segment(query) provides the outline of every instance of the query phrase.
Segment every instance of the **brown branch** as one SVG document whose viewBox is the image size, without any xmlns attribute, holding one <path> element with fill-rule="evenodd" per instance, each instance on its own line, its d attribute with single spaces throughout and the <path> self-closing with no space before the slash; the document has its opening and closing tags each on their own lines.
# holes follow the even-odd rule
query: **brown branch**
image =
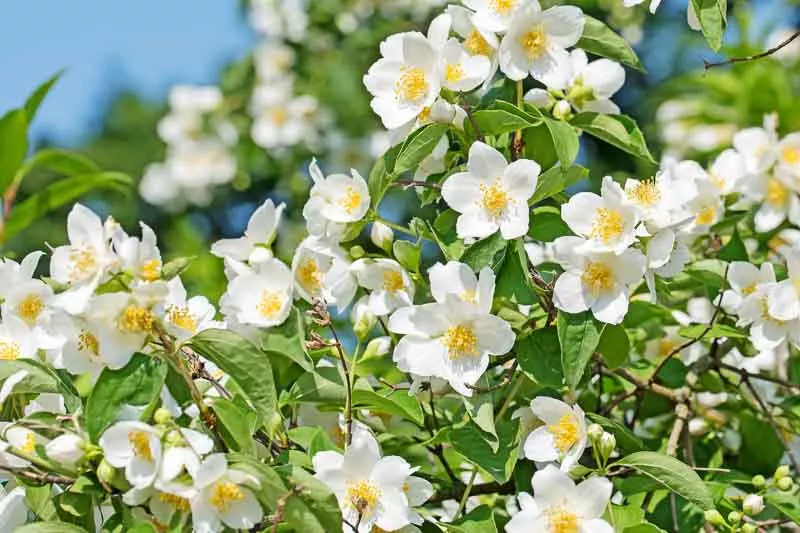
<svg viewBox="0 0 800 533">
<path fill-rule="evenodd" d="M 704 70 L 707 71 L 712 68 L 729 64 L 754 61 L 774 54 L 791 43 L 800 35 L 800 31 L 797 31 L 775 46 L 763 52 L 756 54 L 747 56 L 735 57 L 731 57 L 718 62 L 710 62 L 704 59 Z"/>
<path fill-rule="evenodd" d="M 75 479 L 70 477 L 54 474 L 38 472 L 30 470 L 10 467 L 6 466 L 0 466 L 0 470 L 36 483 L 42 483 L 40 484 L 51 483 L 69 485 L 75 482 Z"/>
<path fill-rule="evenodd" d="M 467 384 L 466 387 L 479 393 L 486 393 L 495 391 L 504 387 L 511 383 L 518 364 L 516 358 L 510 368 L 504 372 L 501 380 L 496 384 L 491 386 L 485 387 L 476 386 Z"/>
<path fill-rule="evenodd" d="M 470 492 L 471 496 L 491 494 L 496 494 L 507 495 L 516 493 L 516 489 L 513 482 L 509 482 L 502 484 L 493 482 L 473 486 Z M 442 501 L 451 499 L 460 500 L 464 493 L 465 487 L 463 483 L 459 483 L 461 484 L 443 488 L 437 492 L 429 499 L 427 503 L 437 503 Z"/>
<path fill-rule="evenodd" d="M 686 422 L 688 420 L 690 413 L 688 405 L 681 401 L 675 408 L 676 418 L 668 440 L 666 454 L 675 457 L 679 439 L 684 431 Z"/>
<path fill-rule="evenodd" d="M 431 182 L 422 181 L 411 179 L 409 180 L 396 180 L 391 183 L 390 186 L 402 188 L 406 190 L 412 187 L 416 186 L 434 189 L 439 190 L 441 189 L 441 185 L 437 183 Z"/>
</svg>

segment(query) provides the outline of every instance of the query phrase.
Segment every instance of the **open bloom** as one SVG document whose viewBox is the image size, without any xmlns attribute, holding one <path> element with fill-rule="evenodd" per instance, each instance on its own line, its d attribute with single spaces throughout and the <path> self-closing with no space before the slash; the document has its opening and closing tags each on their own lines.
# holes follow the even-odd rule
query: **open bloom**
<svg viewBox="0 0 800 533">
<path fill-rule="evenodd" d="M 495 286 L 495 278 L 494 271 L 489 267 L 484 267 L 477 276 L 468 265 L 455 261 L 451 261 L 445 264 L 437 263 L 428 270 L 431 294 L 436 302 L 443 304 L 451 297 L 455 297 L 466 303 L 473 304 L 479 312 L 489 313 L 491 309 Z"/>
<path fill-rule="evenodd" d="M 774 285 L 769 292 L 768 299 L 768 310 L 770 315 L 779 320 L 790 320 L 800 317 L 800 251 L 784 246 L 782 253 L 786 259 L 788 277 Z M 769 268 L 770 277 L 762 276 L 758 281 L 764 280 L 764 282 L 775 281 L 775 276 L 769 262 L 762 263 L 762 269 Z M 755 278 L 751 283 L 739 291 L 751 295 L 759 285 L 754 284 Z M 751 268 L 744 267 L 748 273 L 756 267 L 744 262 Z M 729 273 L 729 277 L 732 287 L 734 282 L 733 273 Z"/>
<path fill-rule="evenodd" d="M 495 149 L 481 142 L 476 142 L 470 147 L 467 171 L 452 175 L 445 182 L 442 188 L 442 195 L 449 206 L 461 214 L 457 221 L 457 232 L 459 237 L 481 239 L 494 233 L 499 229 L 504 239 L 512 239 L 522 236 L 528 231 L 529 223 L 528 199 L 532 197 L 537 184 L 540 166 L 533 161 L 522 159 L 509 164 L 503 155 Z"/>
<path fill-rule="evenodd" d="M 559 238 L 555 242 L 557 260 L 565 270 L 556 280 L 553 299 L 555 306 L 568 313 L 579 313 L 590 309 L 596 319 L 602 322 L 613 324 L 619 324 L 627 313 L 629 301 L 629 293 L 642 279 L 645 269 L 645 257 L 638 250 L 630 248 L 618 255 L 610 252 L 579 252 L 584 247 L 582 238 L 568 236 Z"/>
<path fill-rule="evenodd" d="M 295 284 L 296 296 L 304 299 L 310 303 L 316 298 L 321 298 L 331 305 L 335 305 L 341 310 L 347 307 L 354 296 L 357 288 L 356 280 L 351 271 L 351 266 L 344 250 L 334 243 L 311 236 L 302 241 L 296 250 L 292 263 L 292 272 Z"/>
<path fill-rule="evenodd" d="M 501 71 L 512 80 L 522 80 L 530 74 L 536 79 L 541 81 L 557 72 L 560 66 L 569 61 L 569 56 L 566 49 L 575 45 L 582 34 L 585 21 L 583 12 L 575 6 L 556 6 L 543 11 L 536 0 L 531 0 L 514 14 L 507 32 L 501 43 L 499 53 L 499 62 Z"/>
<path fill-rule="evenodd" d="M 128 235 L 120 226 L 116 225 L 112 235 L 112 241 L 113 247 L 121 262 L 121 268 L 133 275 L 134 279 L 145 282 L 154 282 L 161 278 L 162 261 L 155 234 L 151 228 L 144 223 L 140 223 L 142 234 L 141 239 Z"/>
<path fill-rule="evenodd" d="M 155 428 L 141 422 L 130 421 L 116 423 L 107 429 L 100 438 L 99 443 L 109 464 L 117 468 L 125 468 L 125 478 L 136 488 L 144 488 L 150 486 L 155 480 L 161 463 L 162 453 L 161 436 Z"/>
<path fill-rule="evenodd" d="M 601 518 L 609 502 L 612 491 L 612 484 L 608 479 L 601 477 L 592 477 L 577 485 L 563 472 L 551 465 L 535 473 L 532 482 L 534 497 L 522 492 L 518 497 L 521 509 L 505 526 L 506 533 L 526 533 L 533 531 L 544 533 L 564 533 L 568 532 L 593 533 L 613 533 L 613 527 Z"/>
<path fill-rule="evenodd" d="M 364 259 L 354 262 L 352 268 L 360 285 L 371 291 L 368 302 L 370 311 L 377 316 L 384 316 L 401 307 L 413 305 L 414 284 L 408 274 L 399 263 L 390 259 L 379 258 L 374 260 Z"/>
<path fill-rule="evenodd" d="M 260 487 L 256 478 L 240 470 L 229 468 L 225 456 L 221 454 L 212 454 L 207 457 L 194 472 L 190 472 L 194 480 L 197 493 L 191 500 L 193 531 L 200 533 L 215 533 L 220 530 L 222 524 L 233 529 L 250 529 L 260 522 L 264 513 L 251 489 Z"/>
<path fill-rule="evenodd" d="M 433 104 L 439 94 L 440 89 L 439 70 L 439 52 L 431 41 L 419 32 L 408 32 L 392 35 L 382 42 L 380 47 L 382 57 L 372 65 L 362 81 L 372 96 L 371 107 L 380 117 L 384 126 L 388 129 L 397 128 L 415 120 L 422 111 Z"/>
<path fill-rule="evenodd" d="M 539 396 L 531 402 L 531 411 L 545 424 L 533 430 L 524 442 L 524 452 L 526 458 L 539 462 L 559 462 L 562 470 L 568 472 L 578 461 L 583 453 L 587 443 L 586 423 L 583 411 L 578 405 L 571 406 L 559 400 L 543 396 Z"/>
<path fill-rule="evenodd" d="M 357 533 L 370 533 L 376 528 L 386 531 L 395 531 L 412 524 L 422 524 L 422 519 L 412 508 L 423 504 L 433 493 L 430 483 L 412 475 L 416 469 L 411 467 L 405 460 L 398 456 L 381 457 L 379 446 L 374 437 L 367 431 L 360 431 L 354 435 L 351 444 L 343 455 L 337 452 L 327 451 L 317 453 L 312 459 L 315 477 L 327 485 L 337 497 L 345 521 L 351 524 L 359 524 Z"/>
<path fill-rule="evenodd" d="M 275 237 L 285 205 L 281 203 L 276 207 L 271 199 L 267 199 L 264 203 L 255 210 L 249 220 L 243 236 L 238 238 L 224 239 L 214 242 L 211 247 L 211 253 L 219 257 L 228 257 L 240 261 L 247 261 L 260 249 L 268 249 Z"/>
<path fill-rule="evenodd" d="M 333 174 L 326 177 L 319 168 L 315 160 L 310 163 L 309 169 L 314 184 L 309 194 L 309 198 L 303 209 L 303 215 L 307 222 L 307 226 L 310 234 L 323 237 L 327 236 L 338 237 L 344 228 L 344 224 L 361 220 L 370 206 L 370 196 L 366 182 L 356 170 L 351 170 L 351 176 L 343 174 Z"/>
<path fill-rule="evenodd" d="M 224 327 L 224 324 L 214 320 L 216 312 L 214 307 L 205 296 L 199 295 L 188 297 L 180 277 L 176 277 L 167 282 L 168 292 L 163 302 L 153 307 L 153 312 L 163 320 L 166 330 L 181 341 L 205 329 Z"/>
<path fill-rule="evenodd" d="M 460 92 L 471 91 L 484 82 L 491 75 L 491 61 L 485 55 L 473 55 L 457 40 L 451 37 L 444 46 L 441 53 L 442 63 L 441 67 L 442 77 L 441 83 L 444 88 Z"/>
<path fill-rule="evenodd" d="M 486 32 L 503 32 L 507 30 L 514 19 L 516 12 L 526 4 L 528 0 L 465 0 L 464 4 L 475 12 L 470 19 L 475 26 Z"/>
<path fill-rule="evenodd" d="M 285 321 L 291 309 L 293 286 L 292 271 L 277 258 L 273 258 L 257 264 L 248 272 L 237 276 L 229 283 L 228 288 L 221 300 L 221 311 L 239 324 L 266 328 L 279 325 Z"/>
<path fill-rule="evenodd" d="M 434 303 L 402 308 L 391 315 L 388 326 L 391 331 L 404 336 L 394 350 L 393 359 L 401 370 L 423 377 L 437 377 L 447 380 L 454 389 L 465 396 L 470 396 L 473 392 L 468 386 L 474 385 L 487 369 L 490 355 L 501 355 L 507 353 L 513 346 L 515 335 L 506 320 L 476 309 L 473 304 L 463 302 L 450 296 L 444 304 Z"/>
<path fill-rule="evenodd" d="M 573 243 L 581 246 L 581 250 L 596 252 L 609 252 L 620 253 L 627 249 L 636 239 L 635 229 L 639 221 L 638 209 L 629 204 L 622 189 L 609 175 L 603 179 L 600 196 L 589 192 L 581 192 L 574 195 L 561 209 L 562 218 L 574 233 L 586 239 L 582 244 L 576 241 Z"/>
</svg>

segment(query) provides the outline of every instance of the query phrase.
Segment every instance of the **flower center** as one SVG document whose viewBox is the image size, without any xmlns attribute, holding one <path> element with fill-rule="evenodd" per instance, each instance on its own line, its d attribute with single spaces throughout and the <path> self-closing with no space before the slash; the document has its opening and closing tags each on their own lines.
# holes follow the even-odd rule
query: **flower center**
<svg viewBox="0 0 800 533">
<path fill-rule="evenodd" d="M 557 423 L 549 426 L 548 430 L 552 435 L 554 439 L 555 445 L 562 454 L 567 452 L 578 440 L 579 436 L 579 429 L 574 416 L 570 414 L 566 414 L 561 417 Z"/>
<path fill-rule="evenodd" d="M 432 112 L 432 108 L 429 106 L 427 106 L 422 109 L 418 115 L 418 121 L 423 122 L 427 121 L 429 119 Z"/>
<path fill-rule="evenodd" d="M 581 276 L 581 281 L 590 288 L 591 292 L 596 295 L 601 292 L 610 289 L 613 284 L 613 277 L 611 269 L 606 265 L 602 263 L 589 261 L 586 265 Z"/>
<path fill-rule="evenodd" d="M 373 512 L 377 506 L 381 495 L 381 490 L 367 481 L 364 480 L 355 482 L 348 482 L 346 486 L 348 505 L 357 511 L 361 515 L 362 520 L 369 517 Z"/>
<path fill-rule="evenodd" d="M 244 493 L 239 487 L 239 486 L 231 482 L 219 482 L 214 485 L 213 492 L 209 501 L 215 507 L 219 513 L 225 513 L 231 505 L 231 504 L 244 498 Z"/>
<path fill-rule="evenodd" d="M 18 343 L 13 341 L 0 340 L 0 360 L 4 360 L 9 361 L 18 359 L 20 355 L 20 347 Z"/>
<path fill-rule="evenodd" d="M 392 292 L 397 292 L 403 290 L 405 286 L 404 280 L 401 272 L 394 270 L 387 270 L 383 272 L 383 285 L 386 290 Z"/>
<path fill-rule="evenodd" d="M 118 326 L 120 330 L 131 333 L 143 333 L 151 330 L 154 323 L 154 318 L 151 312 L 147 309 L 143 307 L 135 305 L 128 305 L 121 314 L 118 320 Z"/>
<path fill-rule="evenodd" d="M 545 52 L 547 45 L 547 36 L 542 25 L 538 25 L 533 29 L 523 34 L 520 38 L 519 42 L 527 58 L 531 60 L 537 59 Z"/>
<path fill-rule="evenodd" d="M 396 85 L 396 92 L 399 97 L 406 101 L 415 102 L 424 96 L 428 90 L 428 83 L 425 76 L 425 72 L 420 67 L 404 67 L 400 77 Z"/>
<path fill-rule="evenodd" d="M 93 273 L 97 267 L 97 261 L 93 251 L 87 246 L 72 247 L 68 257 L 71 263 L 70 268 L 70 277 L 72 281 L 77 281 L 83 279 Z"/>
<path fill-rule="evenodd" d="M 167 320 L 174 325 L 189 332 L 194 333 L 197 331 L 197 322 L 190 312 L 187 306 L 173 306 L 175 305 L 169 307 L 167 315 Z"/>
<path fill-rule="evenodd" d="M 278 126 L 283 126 L 288 120 L 288 113 L 284 109 L 280 108 L 275 108 L 270 111 L 270 117 L 273 123 Z"/>
<path fill-rule="evenodd" d="M 38 294 L 32 293 L 24 297 L 19 303 L 17 307 L 18 314 L 24 321 L 30 325 L 35 322 L 44 307 L 43 301 Z"/>
<path fill-rule="evenodd" d="M 445 68 L 445 77 L 446 81 L 450 83 L 454 83 L 460 81 L 464 76 L 464 71 L 462 66 L 460 63 L 452 64 L 448 63 Z"/>
<path fill-rule="evenodd" d="M 579 526 L 579 520 L 576 515 L 560 507 L 548 509 L 546 512 L 550 533 L 578 533 L 580 529 Z"/>
<path fill-rule="evenodd" d="M 34 432 L 27 432 L 25 438 L 25 443 L 19 448 L 24 452 L 29 455 L 35 453 L 35 446 L 36 442 Z"/>
<path fill-rule="evenodd" d="M 741 293 L 745 295 L 749 295 L 755 292 L 757 287 L 757 283 L 753 283 L 747 286 L 746 286 L 741 289 Z"/>
<path fill-rule="evenodd" d="M 595 212 L 595 214 L 590 236 L 603 241 L 607 243 L 613 239 L 618 237 L 623 233 L 624 229 L 622 218 L 620 213 L 611 209 L 605 208 L 598 208 Z"/>
<path fill-rule="evenodd" d="M 472 29 L 462 44 L 466 51 L 472 55 L 482 55 L 488 57 L 492 55 L 492 48 L 486 39 L 476 30 L 476 29 Z"/>
<path fill-rule="evenodd" d="M 470 326 L 460 324 L 458 325 L 449 327 L 444 337 L 444 342 L 448 350 L 448 357 L 453 360 L 469 356 L 473 356 L 477 354 L 477 338 L 474 331 Z"/>
<path fill-rule="evenodd" d="M 503 189 L 496 179 L 492 184 L 488 186 L 484 184 L 479 185 L 483 194 L 482 203 L 483 208 L 487 210 L 493 217 L 499 217 L 510 201 L 508 195 Z"/>
<path fill-rule="evenodd" d="M 257 306 L 258 312 L 264 317 L 270 319 L 275 317 L 280 313 L 283 303 L 283 301 L 278 292 L 264 290 L 262 293 L 261 299 Z"/>
<path fill-rule="evenodd" d="M 82 330 L 78 337 L 78 351 L 87 351 L 95 357 L 99 355 L 99 342 L 97 338 L 91 333 L 85 330 Z"/>
<path fill-rule="evenodd" d="M 634 186 L 630 192 L 630 196 L 634 202 L 641 206 L 651 206 L 656 204 L 660 199 L 660 192 L 657 187 L 656 183 L 654 179 L 644 181 L 640 182 Z"/>
<path fill-rule="evenodd" d="M 713 223 L 716 217 L 716 208 L 712 206 L 706 206 L 699 211 L 696 216 L 695 220 L 698 225 L 707 225 Z"/>
<path fill-rule="evenodd" d="M 147 281 L 155 281 L 159 279 L 161 274 L 161 262 L 157 259 L 151 259 L 144 262 L 141 267 L 139 273 L 141 278 Z"/>
<path fill-rule="evenodd" d="M 158 498 L 160 502 L 168 504 L 176 510 L 182 512 L 187 512 L 190 508 L 190 504 L 188 499 L 173 494 L 161 492 Z"/>
<path fill-rule="evenodd" d="M 477 303 L 478 296 L 476 290 L 467 289 L 461 294 L 461 298 L 464 302 L 471 303 Z"/>
<path fill-rule="evenodd" d="M 134 455 L 147 461 L 152 461 L 153 459 L 149 441 L 150 435 L 144 431 L 133 431 L 128 434 L 128 440 L 132 447 Z"/>
<path fill-rule="evenodd" d="M 767 190 L 765 198 L 766 202 L 775 207 L 782 207 L 786 205 L 789 198 L 789 190 L 785 185 L 776 179 L 770 179 L 767 186 Z"/>
<path fill-rule="evenodd" d="M 300 283 L 308 292 L 316 292 L 321 288 L 323 275 L 314 259 L 309 259 L 302 263 L 298 270 L 297 276 Z"/>
<path fill-rule="evenodd" d="M 517 0 L 491 0 L 490 5 L 493 10 L 499 14 L 504 15 L 508 14 L 513 8 Z"/>
<path fill-rule="evenodd" d="M 783 149 L 781 154 L 784 161 L 788 164 L 795 164 L 800 163 L 800 148 L 796 147 L 788 147 Z"/>
<path fill-rule="evenodd" d="M 361 205 L 362 199 L 362 195 L 355 190 L 353 186 L 348 186 L 346 191 L 343 197 L 338 201 L 347 214 L 351 214 Z"/>
<path fill-rule="evenodd" d="M 673 341 L 665 339 L 660 339 L 658 345 L 658 352 L 661 357 L 664 357 L 668 355 L 673 351 L 675 347 L 675 343 Z"/>
</svg>

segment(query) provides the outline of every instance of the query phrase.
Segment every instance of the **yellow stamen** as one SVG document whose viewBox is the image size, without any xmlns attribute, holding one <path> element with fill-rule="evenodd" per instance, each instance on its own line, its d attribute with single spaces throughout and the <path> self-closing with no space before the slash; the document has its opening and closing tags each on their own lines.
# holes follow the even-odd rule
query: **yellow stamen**
<svg viewBox="0 0 800 533">
<path fill-rule="evenodd" d="M 642 181 L 636 184 L 630 191 L 629 196 L 634 202 L 641 206 L 654 206 L 660 199 L 660 192 L 657 187 L 656 183 L 654 179 L 649 179 L 651 180 Z"/>
<path fill-rule="evenodd" d="M 473 329 L 467 325 L 461 324 L 449 327 L 444 337 L 444 343 L 448 350 L 448 357 L 451 359 L 457 359 L 477 355 L 477 338 Z"/>
<path fill-rule="evenodd" d="M 532 60 L 537 59 L 545 52 L 548 43 L 547 36 L 542 25 L 540 24 L 533 29 L 523 34 L 519 41 L 519 43 L 528 59 Z"/>
<path fill-rule="evenodd" d="M 496 179 L 492 184 L 488 186 L 484 184 L 480 184 L 480 189 L 483 194 L 481 205 L 493 217 L 499 217 L 510 202 L 508 194 L 504 191 L 499 182 Z"/>
<path fill-rule="evenodd" d="M 32 293 L 25 296 L 19 303 L 17 307 L 18 314 L 24 321 L 30 325 L 34 323 L 40 314 L 44 307 L 44 304 L 41 298 L 38 294 Z"/>
<path fill-rule="evenodd" d="M 300 284 L 305 290 L 311 293 L 317 292 L 322 286 L 323 275 L 314 259 L 309 258 L 300 265 L 297 272 L 297 277 Z"/>
<path fill-rule="evenodd" d="M 209 501 L 217 510 L 221 514 L 226 512 L 229 508 L 231 504 L 244 498 L 244 493 L 239 487 L 239 486 L 231 482 L 219 482 L 214 485 L 213 492 Z"/>
<path fill-rule="evenodd" d="M 448 63 L 445 68 L 445 77 L 446 81 L 450 83 L 454 83 L 460 81 L 464 76 L 464 71 L 462 66 L 460 63 L 456 64 L 452 64 Z"/>
<path fill-rule="evenodd" d="M 17 342 L 4 340 L 0 340 L 0 360 L 10 361 L 18 359 L 21 354 L 19 345 Z"/>
<path fill-rule="evenodd" d="M 284 109 L 280 108 L 272 108 L 269 113 L 270 118 L 273 123 L 278 126 L 283 126 L 288 120 L 288 113 Z"/>
<path fill-rule="evenodd" d="M 468 289 L 464 291 L 461 295 L 461 299 L 466 302 L 471 303 L 476 303 L 478 298 L 477 291 Z"/>
<path fill-rule="evenodd" d="M 142 279 L 146 281 L 155 281 L 159 279 L 161 275 L 161 262 L 157 259 L 151 259 L 144 262 L 141 266 L 139 274 Z"/>
<path fill-rule="evenodd" d="M 775 207 L 783 207 L 787 204 L 789 197 L 789 188 L 775 178 L 769 180 L 767 187 L 767 193 L 766 191 L 765 201 Z"/>
<path fill-rule="evenodd" d="M 262 316 L 269 319 L 274 318 L 279 314 L 283 306 L 283 300 L 280 294 L 281 293 L 265 290 L 262 293 L 261 299 L 257 306 L 257 309 Z"/>
<path fill-rule="evenodd" d="M 82 330 L 78 337 L 78 342 L 77 346 L 79 351 L 89 351 L 91 356 L 97 357 L 99 354 L 99 342 L 97 338 L 91 333 L 85 330 Z"/>
<path fill-rule="evenodd" d="M 800 148 L 796 147 L 787 147 L 782 150 L 781 154 L 783 161 L 787 163 L 792 165 L 800 163 Z"/>
<path fill-rule="evenodd" d="M 516 3 L 516 0 L 491 0 L 490 5 L 493 10 L 501 15 L 505 15 L 509 13 L 513 8 Z"/>
<path fill-rule="evenodd" d="M 558 508 L 551 508 L 546 511 L 549 528 L 549 533 L 578 533 L 580 530 L 579 518 L 574 514 L 560 507 Z"/>
<path fill-rule="evenodd" d="M 88 247 L 83 246 L 79 247 L 74 247 L 70 250 L 69 259 L 71 263 L 70 268 L 70 278 L 74 281 L 82 279 L 95 271 L 97 266 L 97 261 L 92 250 Z"/>
<path fill-rule="evenodd" d="M 396 84 L 396 93 L 402 100 L 414 102 L 424 97 L 428 90 L 429 85 L 426 79 L 424 71 L 418 67 L 405 67 L 402 72 L 400 77 Z"/>
<path fill-rule="evenodd" d="M 429 106 L 427 106 L 422 109 L 418 115 L 418 119 L 420 122 L 424 122 L 428 120 L 429 119 L 432 112 L 432 108 Z"/>
<path fill-rule="evenodd" d="M 751 284 L 741 289 L 742 294 L 746 295 L 750 295 L 756 291 L 757 286 L 756 282 Z"/>
<path fill-rule="evenodd" d="M 34 454 L 36 442 L 35 435 L 33 432 L 27 432 L 25 436 L 25 443 L 19 448 L 25 453 L 30 455 Z"/>
<path fill-rule="evenodd" d="M 118 320 L 118 328 L 124 332 L 133 333 L 143 333 L 148 332 L 152 329 L 155 319 L 151 312 L 146 308 L 135 305 L 128 305 L 122 312 Z"/>
<path fill-rule="evenodd" d="M 147 461 L 153 461 L 153 457 L 150 445 L 150 435 L 144 431 L 133 431 L 128 434 L 128 439 L 133 449 L 134 455 Z"/>
<path fill-rule="evenodd" d="M 664 357 L 670 354 L 674 349 L 676 347 L 675 342 L 667 339 L 661 339 L 658 343 L 658 350 L 659 356 Z"/>
<path fill-rule="evenodd" d="M 474 28 L 467 36 L 463 43 L 465 50 L 472 55 L 481 55 L 491 57 L 493 49 L 486 39 Z"/>
<path fill-rule="evenodd" d="M 361 515 L 362 520 L 371 516 L 378 504 L 381 494 L 381 490 L 367 481 L 362 480 L 355 482 L 348 482 L 346 486 L 347 494 L 347 506 L 357 511 Z"/>
<path fill-rule="evenodd" d="M 167 320 L 174 325 L 191 333 L 196 333 L 198 325 L 197 321 L 191 314 L 187 306 L 173 306 L 168 307 Z"/>
<path fill-rule="evenodd" d="M 706 206 L 699 211 L 696 215 L 695 222 L 699 225 L 708 225 L 713 223 L 716 218 L 716 208 L 713 206 Z"/>
<path fill-rule="evenodd" d="M 620 213 L 611 209 L 605 208 L 598 208 L 595 212 L 592 228 L 590 234 L 591 237 L 601 240 L 607 243 L 613 239 L 618 237 L 624 232 L 624 227 L 622 217 Z"/>
<path fill-rule="evenodd" d="M 391 292 L 397 292 L 403 290 L 405 287 L 405 283 L 401 272 L 394 270 L 385 270 L 383 273 L 383 287 L 387 290 Z"/>
<path fill-rule="evenodd" d="M 612 288 L 614 280 L 612 270 L 606 265 L 602 263 L 588 261 L 581 276 L 581 281 L 588 286 L 592 293 L 595 295 Z"/>
<path fill-rule="evenodd" d="M 172 507 L 176 510 L 182 512 L 187 512 L 190 508 L 190 504 L 188 499 L 173 494 L 167 493 L 160 493 L 158 498 L 162 503 L 166 503 Z"/>
<path fill-rule="evenodd" d="M 556 448 L 563 454 L 567 452 L 579 439 L 579 428 L 574 416 L 568 413 L 562 416 L 556 424 L 548 426 L 548 430 L 553 437 Z"/>
<path fill-rule="evenodd" d="M 355 190 L 353 186 L 348 186 L 344 196 L 339 200 L 340 205 L 342 206 L 346 213 L 351 214 L 361 205 L 362 199 L 362 195 Z"/>
</svg>

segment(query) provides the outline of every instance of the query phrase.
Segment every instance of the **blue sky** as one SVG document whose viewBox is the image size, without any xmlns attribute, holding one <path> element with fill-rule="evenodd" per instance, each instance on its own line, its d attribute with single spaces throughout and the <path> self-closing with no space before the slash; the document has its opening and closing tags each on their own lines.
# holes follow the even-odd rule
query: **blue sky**
<svg viewBox="0 0 800 533">
<path fill-rule="evenodd" d="M 67 72 L 43 105 L 32 129 L 34 136 L 46 132 L 62 144 L 75 144 L 89 132 L 93 119 L 97 118 L 107 97 L 115 88 L 132 87 L 148 98 L 164 99 L 170 85 L 177 83 L 213 83 L 221 65 L 246 53 L 257 39 L 246 26 L 234 0 L 14 0 L 0 3 L 0 112 L 20 105 L 32 89 L 60 69 L 66 68 Z"/>
</svg>

